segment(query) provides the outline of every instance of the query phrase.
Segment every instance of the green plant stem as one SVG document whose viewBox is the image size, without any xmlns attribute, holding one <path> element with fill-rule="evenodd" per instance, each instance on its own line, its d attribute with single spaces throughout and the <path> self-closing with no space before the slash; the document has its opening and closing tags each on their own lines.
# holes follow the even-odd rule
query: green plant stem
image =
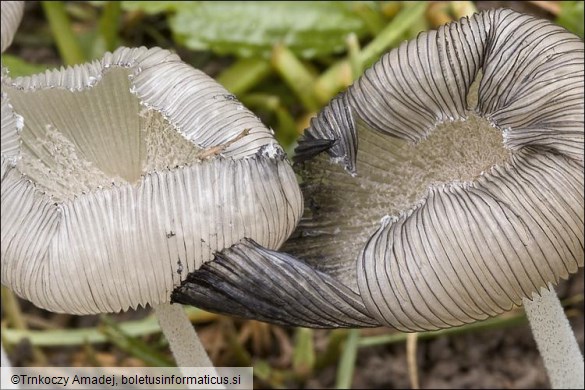
<svg viewBox="0 0 585 390">
<path fill-rule="evenodd" d="M 103 8 L 102 14 L 99 21 L 99 25 L 100 35 L 104 42 L 105 50 L 112 51 L 118 47 L 118 37 L 119 21 L 122 13 L 121 10 L 121 5 L 120 1 L 108 1 Z"/>
<path fill-rule="evenodd" d="M 315 369 L 318 371 L 326 367 L 334 362 L 338 360 L 342 346 L 343 342 L 347 339 L 347 335 L 350 330 L 344 329 L 334 329 L 329 333 L 328 342 L 326 348 L 324 352 L 318 355 L 315 364 Z"/>
<path fill-rule="evenodd" d="M 305 108 L 310 112 L 315 112 L 321 107 L 313 92 L 314 90 L 315 78 L 300 60 L 284 45 L 276 45 L 273 50 L 271 61 L 273 66 L 299 99 Z"/>
<path fill-rule="evenodd" d="M 64 3 L 60 1 L 42 1 L 41 3 L 53 34 L 61 57 L 63 61 L 66 65 L 72 65 L 86 62 L 86 58 L 72 29 L 70 20 L 66 12 Z"/>
<path fill-rule="evenodd" d="M 363 65 L 360 58 L 360 45 L 357 36 L 353 33 L 348 35 L 346 42 L 348 49 L 348 53 L 352 74 L 352 81 L 356 80 L 362 75 L 363 71 Z"/>
<path fill-rule="evenodd" d="M 359 329 L 351 329 L 348 333 L 347 339 L 343 351 L 337 371 L 336 384 L 336 389 L 345 389 L 350 388 L 353 380 L 353 376 L 359 343 Z"/>
<path fill-rule="evenodd" d="M 277 95 L 274 95 L 266 93 L 251 93 L 243 95 L 239 100 L 247 107 L 251 107 L 260 108 L 269 111 L 274 111 L 282 105 L 280 99 Z"/>
<path fill-rule="evenodd" d="M 41 331 L 24 329 L 13 329 L 11 328 L 3 329 L 2 335 L 5 341 L 9 346 L 17 343 L 24 339 L 29 339 L 30 343 L 34 346 L 52 347 L 81 345 L 87 342 L 92 344 L 108 342 L 107 338 L 98 327 L 90 327 L 92 328 L 72 329 L 46 330 Z M 145 336 L 160 333 L 161 329 L 156 318 L 152 315 L 140 320 L 122 322 L 117 325 L 121 332 L 132 337 Z M 198 323 L 207 322 L 216 318 L 217 315 L 194 308 L 186 308 L 187 315 L 193 323 Z"/>
<path fill-rule="evenodd" d="M 271 66 L 268 61 L 260 58 L 248 58 L 244 59 L 240 59 L 235 62 L 228 68 L 221 72 L 216 80 L 233 94 L 239 96 L 252 88 L 268 76 L 271 72 Z"/>
<path fill-rule="evenodd" d="M 28 329 L 26 322 L 22 313 L 16 297 L 13 292 L 2 285 L 1 290 L 2 288 L 2 308 L 12 327 L 19 329 Z"/>
<path fill-rule="evenodd" d="M 411 23 L 410 27 L 407 30 L 403 36 L 403 40 L 407 40 L 411 37 L 416 37 L 420 33 L 429 30 L 429 25 L 428 21 L 426 17 L 419 17 Z"/>
<path fill-rule="evenodd" d="M 313 371 L 315 363 L 315 352 L 313 340 L 314 332 L 312 329 L 304 328 L 297 328 L 295 332 L 295 344 L 293 356 L 293 368 L 295 372 L 299 377 L 304 379 L 308 378 Z"/>
<path fill-rule="evenodd" d="M 98 328 L 92 327 L 93 328 L 72 329 L 37 331 L 14 329 L 4 329 L 4 335 L 7 343 L 12 344 L 18 343 L 21 339 L 29 339 L 32 345 L 48 347 L 71 346 L 84 344 L 85 342 L 94 344 L 107 342 L 107 338 Z M 137 321 L 128 321 L 120 324 L 119 327 L 127 334 L 131 336 L 140 336 L 149 335 L 160 332 L 160 328 L 154 316 L 146 319 Z"/>
<path fill-rule="evenodd" d="M 326 105 L 331 99 L 333 97 L 344 88 L 350 85 L 353 81 L 351 65 L 348 60 L 343 60 L 336 63 L 329 68 L 319 77 L 315 83 L 315 94 L 321 104 Z"/>
<path fill-rule="evenodd" d="M 381 55 L 398 42 L 403 35 L 417 19 L 422 17 L 426 8 L 426 2 L 413 2 L 411 3 L 405 3 L 401 10 L 391 22 L 360 52 L 359 61 L 365 67 L 371 66 Z M 348 69 L 351 73 L 351 67 L 347 59 L 335 64 L 320 76 L 315 83 L 315 94 L 321 103 L 325 104 L 337 93 L 345 87 L 351 84 L 351 77 L 348 78 Z"/>
<path fill-rule="evenodd" d="M 2 286 L 1 291 L 2 308 L 6 317 L 10 322 L 13 327 L 21 331 L 28 331 L 28 326 L 21 310 L 17 299 L 14 293 L 6 287 Z M 41 349 L 33 344 L 32 353 L 34 361 L 39 364 L 46 364 L 48 360 Z M 3 329 L 3 341 L 8 342 L 4 336 L 5 330 Z"/>
<path fill-rule="evenodd" d="M 373 9 L 370 5 L 362 2 L 356 2 L 351 10 L 355 13 L 365 22 L 366 26 L 370 32 L 374 36 L 378 34 L 383 30 L 385 22 L 381 14 Z"/>
<path fill-rule="evenodd" d="M 384 53 L 392 46 L 393 46 L 406 30 L 408 30 L 412 24 L 422 17 L 427 5 L 425 1 L 416 1 L 418 2 L 405 3 L 403 8 L 381 33 L 361 51 L 361 61 L 368 67 L 372 64 Z"/>
<path fill-rule="evenodd" d="M 167 367 L 174 366 L 173 362 L 149 346 L 143 341 L 124 332 L 117 323 L 116 323 L 106 315 L 101 315 L 102 326 L 99 328 L 106 338 L 120 349 L 141 360 L 150 366 Z"/>
</svg>

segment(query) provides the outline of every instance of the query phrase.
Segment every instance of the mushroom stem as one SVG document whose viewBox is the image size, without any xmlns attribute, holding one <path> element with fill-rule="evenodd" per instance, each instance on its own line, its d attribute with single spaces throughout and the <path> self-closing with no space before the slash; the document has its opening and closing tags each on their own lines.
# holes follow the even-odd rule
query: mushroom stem
<svg viewBox="0 0 585 390">
<path fill-rule="evenodd" d="M 523 302 L 537 346 L 543 359 L 552 387 L 556 389 L 565 389 L 584 388 L 584 361 L 573 331 L 565 314 L 554 288 L 549 283 L 549 289 L 542 288 L 540 295 L 535 294 L 532 300 L 524 298 Z"/>
<path fill-rule="evenodd" d="M 172 352 L 178 367 L 214 367 L 210 360 L 183 308 L 181 304 L 162 304 L 153 307 L 162 330 L 169 343 Z"/>
</svg>

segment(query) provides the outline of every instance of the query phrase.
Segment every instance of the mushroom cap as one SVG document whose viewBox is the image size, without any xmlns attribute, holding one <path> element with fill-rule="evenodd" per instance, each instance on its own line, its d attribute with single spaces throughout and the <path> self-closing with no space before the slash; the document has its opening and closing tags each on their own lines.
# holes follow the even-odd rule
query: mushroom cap
<svg viewBox="0 0 585 390">
<path fill-rule="evenodd" d="M 20 1 L 4 1 L 0 3 L 1 9 L 0 18 L 1 16 L 1 27 L 0 36 L 2 53 L 10 46 L 14 37 L 15 33 L 22 18 L 24 9 L 24 2 Z M 0 145 L 2 145 L 2 151 L 6 150 L 8 155 L 16 153 L 17 145 L 17 138 L 14 130 L 20 128 L 22 124 L 18 123 L 19 116 L 13 114 L 6 99 L 2 96 L 1 105 L 1 118 L 2 116 Z M 3 78 L 6 70 L 2 64 L 1 72 Z"/>
<path fill-rule="evenodd" d="M 24 1 L 2 1 L 0 5 L 1 9 L 0 16 L 1 14 L 1 46 L 0 50 L 2 53 L 11 45 L 13 38 L 22 18 L 24 10 Z"/>
<path fill-rule="evenodd" d="M 229 296 L 229 311 L 217 306 L 210 308 L 250 316 L 242 307 L 257 307 L 255 317 L 284 324 L 321 327 L 386 325 L 408 331 L 431 330 L 465 324 L 501 313 L 569 275 L 583 265 L 584 228 L 583 125 L 584 103 L 583 42 L 576 36 L 550 22 L 504 9 L 483 12 L 422 34 L 386 54 L 316 116 L 300 140 L 294 157 L 300 166 L 306 211 L 297 231 L 282 250 L 293 255 L 276 254 L 249 241 L 230 248 L 193 275 L 172 294 L 175 301 L 200 303 L 204 297 L 222 293 Z M 250 297 L 230 292 L 243 286 L 244 277 L 267 289 Z M 253 271 L 258 263 L 271 264 L 270 283 Z M 277 285 L 298 285 L 298 291 L 276 293 Z M 303 269 L 295 275 L 290 269 Z"/>
<path fill-rule="evenodd" d="M 208 76 L 182 62 L 177 55 L 158 48 L 121 48 L 91 63 L 14 79 L 2 77 L 2 106 L 1 247 L 2 259 L 1 282 L 19 295 L 48 310 L 78 314 L 112 312 L 168 302 L 172 291 L 190 273 L 212 258 L 214 252 L 230 246 L 245 237 L 251 237 L 269 248 L 277 249 L 293 230 L 302 212 L 302 198 L 291 166 L 269 130 L 231 94 Z"/>
<path fill-rule="evenodd" d="M 344 93 L 340 95 L 314 119 L 299 143 L 296 159 L 301 162 L 312 156 L 314 142 L 335 141 L 326 153 L 354 176 L 344 175 L 322 155 L 304 167 L 307 180 L 303 190 L 312 216 L 300 225 L 300 233 L 310 237 L 290 246 L 293 253 L 303 258 L 317 242 L 331 240 L 327 233 L 309 234 L 336 222 L 342 237 L 361 249 L 350 254 L 331 249 L 341 267 L 356 267 L 350 271 L 369 313 L 381 323 L 405 330 L 435 329 L 464 324 L 509 310 L 545 287 L 583 267 L 583 41 L 550 22 L 507 10 L 490 10 L 428 32 L 385 55 Z M 456 158 L 467 153 L 457 173 L 446 178 L 434 168 L 448 169 Z M 406 185 L 423 185 L 424 191 L 402 200 Z M 469 103 L 473 82 L 479 82 L 476 108 Z M 476 172 L 465 172 L 476 160 L 483 160 Z M 501 141 L 491 143 L 487 133 L 496 131 Z M 377 230 L 365 222 L 383 219 Z M 467 145 L 458 143 L 463 137 L 477 137 Z M 441 143 L 442 132 L 450 132 Z M 334 202 L 327 194 L 338 194 Z M 320 258 L 310 262 L 319 267 Z M 353 234 L 354 229 L 362 229 L 362 234 Z M 380 213 L 386 206 L 388 217 Z M 360 204 L 350 206 L 351 198 Z M 489 161 L 503 151 L 502 157 Z"/>
</svg>

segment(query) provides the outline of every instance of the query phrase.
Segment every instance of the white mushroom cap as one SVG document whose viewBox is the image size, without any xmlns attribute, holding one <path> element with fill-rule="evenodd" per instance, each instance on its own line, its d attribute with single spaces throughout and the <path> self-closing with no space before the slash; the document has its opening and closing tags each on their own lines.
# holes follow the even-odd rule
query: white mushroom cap
<svg viewBox="0 0 585 390">
<path fill-rule="evenodd" d="M 1 7 L 1 27 L 2 25 L 1 34 L 1 52 L 3 53 L 11 44 L 19 24 L 22 18 L 24 9 L 24 1 L 2 1 L 0 5 Z"/>
<path fill-rule="evenodd" d="M 185 64 L 175 55 L 163 49 L 121 48 L 92 63 L 16 79 L 2 78 L 2 153 L 1 216 L 2 282 L 21 296 L 48 310 L 78 314 L 112 312 L 168 302 L 172 291 L 190 273 L 212 258 L 214 252 L 230 246 L 245 237 L 250 237 L 268 247 L 277 249 L 294 229 L 302 210 L 302 200 L 295 175 L 269 130 L 249 111 L 213 79 Z"/>
<path fill-rule="evenodd" d="M 405 330 L 437 329 L 471 322 L 508 310 L 548 285 L 577 271 L 583 264 L 583 41 L 552 23 L 508 10 L 491 10 L 423 34 L 385 55 L 351 87 L 314 119 L 299 144 L 299 161 L 314 155 L 314 140 L 335 140 L 328 152 L 333 160 L 342 164 L 353 176 L 346 175 L 322 156 L 305 166 L 305 195 L 313 217 L 301 225 L 300 231 L 307 237 L 288 247 L 293 253 L 330 272 L 358 290 L 369 313 L 381 323 Z M 349 242 L 350 253 L 339 251 L 339 242 Z M 470 97 L 473 83 L 479 84 L 476 98 Z M 311 248 L 321 247 L 318 258 Z M 329 226 L 336 226 L 340 232 L 334 234 Z M 381 227 L 373 227 L 382 218 Z"/>
<path fill-rule="evenodd" d="M 2 93 L 1 108 L 1 116 L 2 120 L 1 127 L 1 135 L 0 144 L 2 148 L 2 155 L 10 156 L 14 157 L 17 153 L 18 145 L 18 138 L 16 134 L 16 130 L 22 127 L 19 116 L 13 113 L 7 100 Z M 22 18 L 24 9 L 24 2 L 20 1 L 3 1 L 1 4 L 1 52 L 3 53 L 11 44 L 19 24 Z M 3 78 L 6 71 L 3 65 L 1 70 Z M 4 173 L 4 165 L 2 165 L 2 177 Z"/>
<path fill-rule="evenodd" d="M 583 266 L 584 227 L 583 124 L 584 104 L 583 43 L 578 37 L 549 22 L 507 10 L 490 10 L 428 32 L 387 53 L 345 92 L 337 96 L 312 122 L 299 142 L 296 158 L 299 163 L 307 209 L 294 238 L 281 249 L 295 256 L 267 250 L 250 241 L 231 247 L 192 275 L 173 294 L 173 301 L 196 304 L 209 309 L 291 325 L 320 327 L 388 325 L 406 331 L 432 330 L 470 323 L 506 311 Z M 251 279 L 261 288 L 246 290 Z M 269 267 L 269 279 L 259 272 Z"/>
<path fill-rule="evenodd" d="M 388 53 L 314 120 L 299 145 L 300 155 L 317 138 L 334 139 L 335 143 L 328 153 L 356 175 L 341 177 L 339 169 L 322 161 L 308 165 L 307 203 L 313 206 L 314 220 L 300 228 L 304 233 L 338 220 L 341 231 L 334 241 L 346 239 L 361 248 L 355 273 L 359 291 L 370 314 L 381 323 L 405 330 L 437 329 L 475 321 L 508 310 L 548 285 L 568 276 L 583 265 L 583 41 L 552 23 L 508 10 L 491 10 L 428 32 Z M 470 90 L 480 71 L 482 75 L 475 109 L 468 101 Z M 338 253 L 337 258 L 350 265 L 356 252 L 347 255 Z M 345 202 L 358 199 L 362 206 L 350 209 Z M 377 231 L 367 225 L 385 216 Z M 312 241 L 331 239 L 323 234 Z M 300 239 L 306 248 L 315 245 Z M 334 201 L 325 194 L 336 193 Z"/>
</svg>

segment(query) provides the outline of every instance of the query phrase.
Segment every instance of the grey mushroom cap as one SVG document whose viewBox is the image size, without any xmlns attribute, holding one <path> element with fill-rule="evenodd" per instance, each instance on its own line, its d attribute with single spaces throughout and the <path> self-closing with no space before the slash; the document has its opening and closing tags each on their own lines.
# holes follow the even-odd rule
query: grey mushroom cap
<svg viewBox="0 0 585 390">
<path fill-rule="evenodd" d="M 509 10 L 490 10 L 428 32 L 387 53 L 348 89 L 337 97 L 314 118 L 299 142 L 295 158 L 299 166 L 306 209 L 296 234 L 282 249 L 289 254 L 272 252 L 249 240 L 224 251 L 191 276 L 173 293 L 173 301 L 197 304 L 208 309 L 290 325 L 321 327 L 388 325 L 406 331 L 430 330 L 461 325 L 502 313 L 578 270 L 584 259 L 584 74 L 584 44 L 578 37 L 549 22 Z M 262 287 L 251 291 L 243 287 L 244 279 Z"/>
<path fill-rule="evenodd" d="M 1 35 L 1 52 L 3 53 L 12 43 L 15 33 L 22 18 L 24 10 L 24 1 L 1 1 L 1 24 L 2 28 Z"/>
<path fill-rule="evenodd" d="M 19 78 L 2 77 L 1 281 L 18 295 L 47 310 L 77 314 L 113 312 L 149 305 L 169 303 L 171 291 L 204 263 L 213 259 L 213 253 L 249 237 L 272 249 L 277 249 L 293 231 L 301 215 L 303 202 L 293 169 L 268 129 L 230 93 L 208 76 L 181 61 L 176 54 L 157 48 L 121 48 L 91 63 Z"/>
</svg>

